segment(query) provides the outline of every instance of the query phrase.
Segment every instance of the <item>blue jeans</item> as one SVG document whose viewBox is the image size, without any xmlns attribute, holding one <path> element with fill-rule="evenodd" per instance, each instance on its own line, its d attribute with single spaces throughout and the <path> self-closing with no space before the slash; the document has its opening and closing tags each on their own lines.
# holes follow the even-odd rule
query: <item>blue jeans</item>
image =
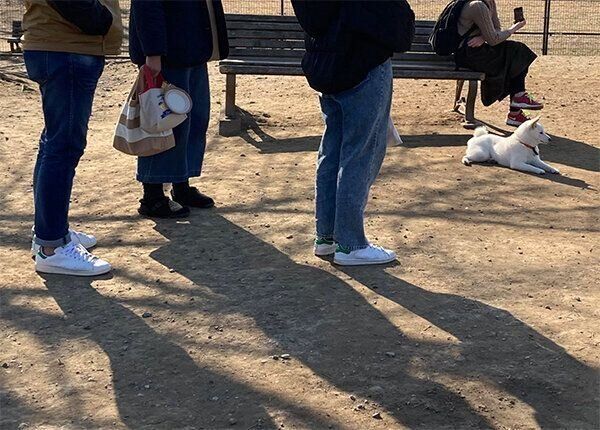
<svg viewBox="0 0 600 430">
<path fill-rule="evenodd" d="M 392 92 L 392 73 L 391 62 L 387 61 L 371 71 L 365 80 L 355 88 L 333 95 L 322 95 L 320 99 L 321 107 L 325 122 L 325 130 L 319 151 L 316 176 L 316 227 L 318 237 L 333 239 L 343 247 L 352 250 L 365 248 L 369 244 L 364 231 L 364 213 L 370 189 L 380 170 L 386 151 L 387 126 L 390 113 Z"/>
<path fill-rule="evenodd" d="M 57 247 L 70 242 L 68 219 L 69 206 L 75 171 L 86 146 L 89 119 L 91 115 L 93 100 L 98 81 L 104 69 L 105 57 L 58 52 L 34 51 L 25 51 L 24 56 L 28 76 L 40 86 L 45 127 L 41 135 L 33 179 L 34 193 L 36 243 L 42 246 Z"/>
<path fill-rule="evenodd" d="M 200 176 L 206 147 L 206 135 L 208 127 L 210 114 L 210 97 L 207 65 L 184 68 L 164 67 L 162 71 L 164 78 L 169 82 L 188 92 L 193 102 L 193 107 L 186 121 L 174 129 L 175 147 L 165 152 L 152 156 L 138 158 L 137 173 L 137 180 L 143 183 L 169 183 L 186 182 L 189 178 Z"/>
</svg>

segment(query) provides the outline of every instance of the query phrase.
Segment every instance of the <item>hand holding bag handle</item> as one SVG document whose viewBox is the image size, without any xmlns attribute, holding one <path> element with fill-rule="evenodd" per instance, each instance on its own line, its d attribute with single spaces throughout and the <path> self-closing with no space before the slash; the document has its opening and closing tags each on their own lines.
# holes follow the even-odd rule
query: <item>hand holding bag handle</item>
<svg viewBox="0 0 600 430">
<path fill-rule="evenodd" d="M 139 95 L 139 100 L 141 108 L 140 115 L 141 128 L 150 133 L 158 133 L 173 129 L 182 123 L 187 119 L 187 115 L 175 113 L 170 109 L 165 101 L 165 92 L 166 82 L 161 74 L 154 76 L 151 70 L 147 66 L 142 66 L 140 73 L 142 74 L 144 82 L 144 89 Z"/>
</svg>

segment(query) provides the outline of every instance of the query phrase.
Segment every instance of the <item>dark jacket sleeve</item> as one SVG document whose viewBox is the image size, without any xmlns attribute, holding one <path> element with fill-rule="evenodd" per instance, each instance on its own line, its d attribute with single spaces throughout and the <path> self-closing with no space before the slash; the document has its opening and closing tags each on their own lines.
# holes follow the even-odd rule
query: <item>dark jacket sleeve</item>
<svg viewBox="0 0 600 430">
<path fill-rule="evenodd" d="M 168 44 L 166 22 L 163 0 L 131 0 L 131 13 L 135 27 L 133 30 L 137 33 L 144 56 L 166 56 L 168 53 Z"/>
<path fill-rule="evenodd" d="M 110 11 L 97 0 L 48 0 L 48 4 L 60 14 L 65 19 L 77 27 L 84 33 L 90 35 L 106 35 L 109 31 L 113 21 L 113 17 Z"/>
<path fill-rule="evenodd" d="M 345 2 L 341 12 L 342 23 L 353 31 L 369 38 L 379 45 L 387 48 L 394 52 L 401 52 L 407 49 L 414 34 L 414 14 L 406 0 L 383 1 L 379 0 L 365 0 Z"/>
</svg>

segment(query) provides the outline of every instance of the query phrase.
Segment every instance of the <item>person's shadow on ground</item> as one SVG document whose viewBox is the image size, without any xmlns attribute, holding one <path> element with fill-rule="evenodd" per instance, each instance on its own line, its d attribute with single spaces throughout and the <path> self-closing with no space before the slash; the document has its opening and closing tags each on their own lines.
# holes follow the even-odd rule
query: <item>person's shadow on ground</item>
<svg viewBox="0 0 600 430">
<path fill-rule="evenodd" d="M 400 280 L 382 271 L 358 269 L 348 272 L 366 286 L 377 284 L 379 293 L 399 303 L 460 340 L 460 345 L 409 339 L 383 315 L 345 282 L 324 270 L 295 263 L 285 254 L 217 214 L 204 212 L 191 218 L 189 224 L 159 223 L 155 228 L 171 242 L 151 254 L 153 258 L 199 285 L 209 288 L 225 299 L 219 312 L 242 313 L 252 318 L 261 330 L 318 375 L 340 389 L 361 396 L 372 396 L 398 421 L 412 428 L 491 427 L 490 423 L 457 393 L 436 382 L 429 375 L 443 374 L 468 381 L 484 381 L 530 405 L 534 410 L 539 424 L 547 428 L 595 428 L 599 422 L 593 408 L 597 376 L 595 371 L 571 357 L 561 348 L 506 312 L 476 301 L 457 296 L 433 293 Z M 417 377 L 409 369 L 415 361 L 428 371 L 427 376 Z M 385 356 L 392 349 L 397 352 L 394 358 Z M 190 235 L 197 245 L 190 247 Z"/>
<path fill-rule="evenodd" d="M 455 294 L 435 293 L 408 283 L 394 276 L 381 267 L 342 268 L 347 275 L 369 288 L 375 288 L 377 293 L 413 312 L 460 340 L 460 359 L 453 362 L 434 360 L 429 363 L 432 370 L 470 380 L 483 381 L 489 385 L 497 387 L 532 407 L 539 426 L 545 429 L 567 428 L 590 429 L 600 428 L 600 415 L 597 408 L 600 393 L 598 372 L 572 357 L 561 347 L 539 333 L 506 311 Z"/>
<path fill-rule="evenodd" d="M 234 419 L 244 428 L 273 428 L 277 427 L 263 405 L 268 403 L 302 417 L 320 427 L 328 428 L 328 422 L 319 420 L 299 406 L 255 390 L 207 367 L 200 367 L 180 345 L 183 341 L 155 331 L 147 321 L 117 301 L 101 294 L 91 286 L 91 279 L 48 275 L 43 277 L 49 293 L 64 313 L 65 320 L 58 315 L 44 314 L 28 308 L 7 303 L 3 307 L 2 318 L 8 319 L 23 330 L 39 334 L 39 341 L 51 348 L 84 338 L 97 344 L 106 354 L 110 362 L 115 400 L 121 420 L 128 428 L 177 429 L 205 429 L 226 428 L 230 426 L 230 419 Z M 94 423 L 72 406 L 68 416 L 58 417 L 54 415 L 47 417 L 48 423 L 59 425 L 73 425 L 88 427 Z M 75 397 L 85 395 L 86 388 L 77 384 L 72 387 Z M 148 299 L 147 307 L 158 306 L 152 299 Z M 70 399 L 70 403 L 77 405 L 85 401 L 82 397 L 74 402 Z M 19 422 L 27 421 L 28 417 L 21 416 Z M 14 295 L 22 295 L 23 291 L 15 291 Z"/>
</svg>

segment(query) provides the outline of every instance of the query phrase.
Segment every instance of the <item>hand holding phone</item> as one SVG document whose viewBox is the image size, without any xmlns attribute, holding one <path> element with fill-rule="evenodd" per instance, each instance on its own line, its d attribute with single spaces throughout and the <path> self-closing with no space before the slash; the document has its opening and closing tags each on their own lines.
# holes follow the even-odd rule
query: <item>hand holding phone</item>
<svg viewBox="0 0 600 430">
<path fill-rule="evenodd" d="M 518 7 L 514 9 L 514 22 L 517 23 L 524 21 L 525 21 L 523 7 Z"/>
</svg>

